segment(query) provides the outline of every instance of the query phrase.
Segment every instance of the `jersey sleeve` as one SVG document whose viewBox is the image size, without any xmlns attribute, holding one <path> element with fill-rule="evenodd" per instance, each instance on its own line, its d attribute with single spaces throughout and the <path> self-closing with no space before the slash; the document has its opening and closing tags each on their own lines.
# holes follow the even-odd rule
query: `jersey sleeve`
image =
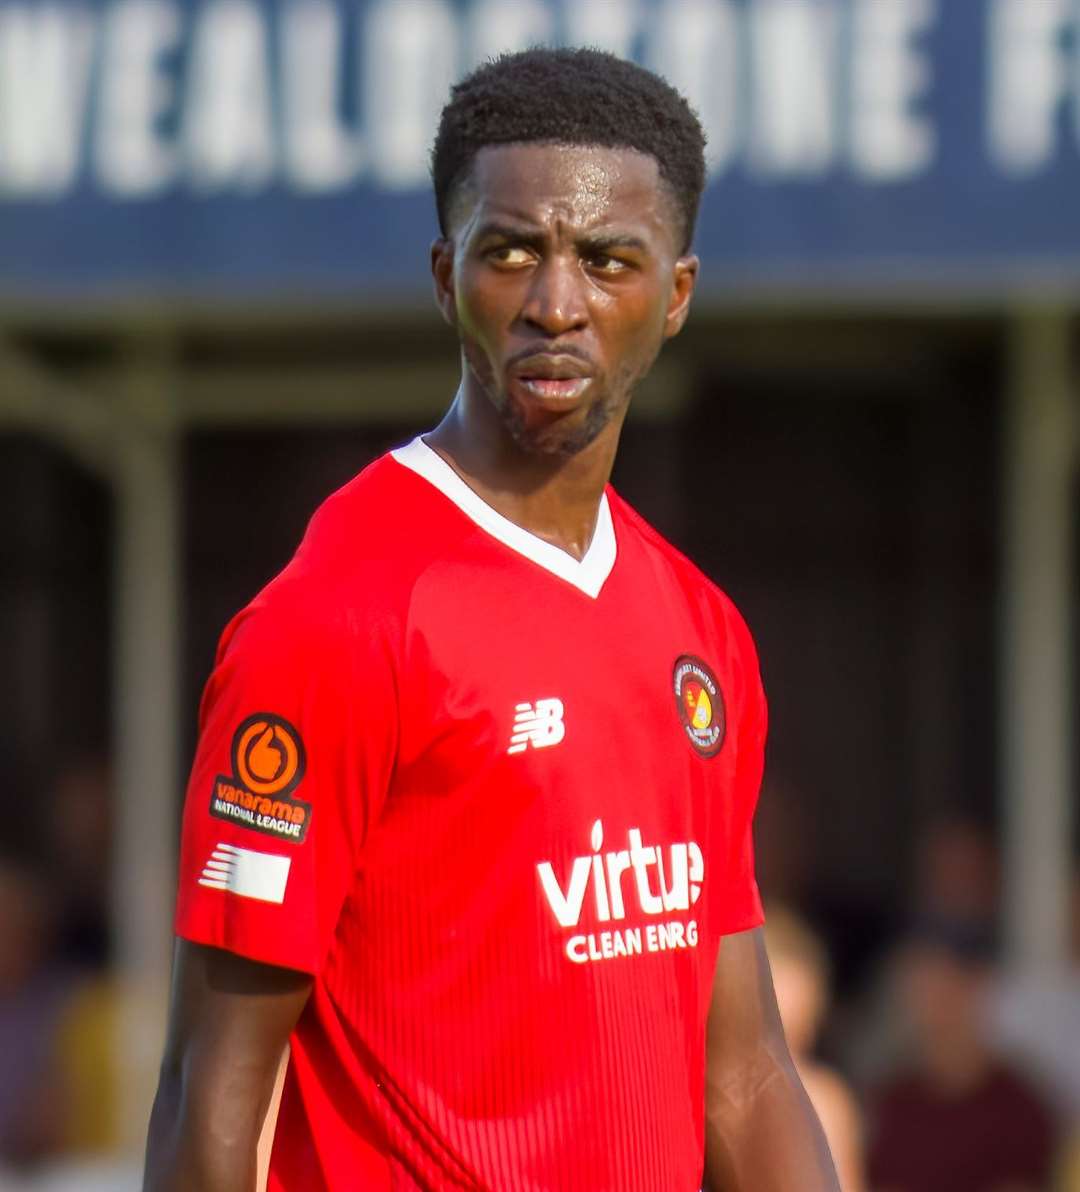
<svg viewBox="0 0 1080 1192">
<path fill-rule="evenodd" d="M 760 926 L 764 921 L 764 913 L 755 874 L 753 834 L 753 819 L 762 783 L 767 725 L 767 708 L 756 651 L 749 631 L 737 613 L 731 610 L 735 633 L 739 643 L 741 682 L 734 726 L 736 755 L 730 815 L 726 823 L 725 860 L 725 892 L 720 929 L 720 934 L 734 934 Z"/>
<path fill-rule="evenodd" d="M 391 651 L 381 636 L 355 615 L 334 609 L 328 616 L 295 607 L 298 602 L 262 597 L 227 628 L 200 707 L 198 744 L 186 795 L 182 827 L 175 931 L 182 938 L 234 952 L 251 959 L 317 974 L 322 967 L 362 854 L 364 842 L 384 803 L 396 749 L 397 702 Z"/>
</svg>

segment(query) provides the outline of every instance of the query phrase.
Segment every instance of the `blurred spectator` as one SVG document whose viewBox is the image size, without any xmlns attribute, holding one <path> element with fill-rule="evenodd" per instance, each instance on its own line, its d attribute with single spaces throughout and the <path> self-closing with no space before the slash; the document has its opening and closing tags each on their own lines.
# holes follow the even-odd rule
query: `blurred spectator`
<svg viewBox="0 0 1080 1192">
<path fill-rule="evenodd" d="M 0 855 L 0 949 L 0 1112 L 0 1165 L 23 1166 L 53 1154 L 60 1144 L 63 1116 L 63 1099 L 54 1054 L 55 1031 L 70 985 L 65 975 L 52 961 L 54 934 L 46 887 L 41 873 L 21 858 Z"/>
<path fill-rule="evenodd" d="M 916 842 L 914 874 L 915 913 L 961 922 L 995 924 L 998 912 L 1000 891 L 1000 856 L 991 833 L 981 822 L 961 812 L 954 811 L 942 814 L 925 825 Z"/>
<path fill-rule="evenodd" d="M 830 961 L 831 986 L 841 1003 L 864 983 L 869 969 L 879 961 L 883 942 L 890 939 L 896 922 L 890 908 L 837 880 L 836 870 L 823 862 L 820 818 L 813 813 L 816 800 L 770 764 L 770 770 L 754 820 L 755 866 L 760 886 L 771 902 L 801 909 L 823 941 Z"/>
<path fill-rule="evenodd" d="M 809 801 L 789 782 L 770 774 L 756 812 L 754 825 L 755 847 L 755 867 L 761 889 L 768 891 L 770 899 L 786 906 L 804 905 L 814 886 L 815 822 L 808 808 Z"/>
<path fill-rule="evenodd" d="M 769 907 L 765 935 L 785 1035 L 799 1074 L 821 1121 L 838 1171 L 842 1192 L 861 1192 L 865 1188 L 861 1123 L 856 1101 L 841 1075 L 814 1059 L 814 1046 L 829 1003 L 828 963 L 822 944 L 805 923 L 785 908 Z"/>
<path fill-rule="evenodd" d="M 899 969 L 901 1004 L 911 1031 L 912 1051 L 906 1071 L 889 1081 L 874 1100 L 869 1167 L 872 1184 L 879 1192 L 1038 1192 L 1048 1186 L 1054 1158 L 1054 1124 L 1049 1110 L 1033 1089 L 990 1048 L 983 1024 L 983 1000 L 992 974 L 993 934 L 984 922 L 938 916 L 921 917 L 904 951 Z"/>
<path fill-rule="evenodd" d="M 996 933 L 999 899 L 1000 859 L 995 839 L 982 822 L 959 811 L 950 809 L 931 819 L 919 831 L 914 842 L 909 904 L 903 908 L 902 923 L 918 920 L 977 924 L 990 938 Z M 904 1003 L 901 955 L 894 947 L 881 958 L 878 969 L 863 989 L 859 1004 L 850 1008 L 850 1022 L 841 1050 L 846 1068 L 862 1088 L 878 1083 L 910 1054 L 914 1046 Z M 900 931 L 889 932 L 890 941 Z"/>
<path fill-rule="evenodd" d="M 111 827 L 110 773 L 104 760 L 95 755 L 85 755 L 61 768 L 52 786 L 45 825 L 46 844 L 54 876 L 54 889 L 58 902 L 58 943 L 66 961 L 79 967 L 100 970 L 108 960 L 108 904 Z"/>
</svg>

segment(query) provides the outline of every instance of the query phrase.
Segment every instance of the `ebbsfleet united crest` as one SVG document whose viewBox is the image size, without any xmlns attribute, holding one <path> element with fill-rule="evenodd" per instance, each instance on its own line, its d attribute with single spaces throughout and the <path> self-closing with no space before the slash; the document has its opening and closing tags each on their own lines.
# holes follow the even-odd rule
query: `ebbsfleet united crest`
<svg viewBox="0 0 1080 1192">
<path fill-rule="evenodd" d="M 723 746 L 726 733 L 726 715 L 723 695 L 715 674 L 705 662 L 693 655 L 683 655 L 676 660 L 673 671 L 674 696 L 679 716 L 690 744 L 703 757 L 714 757 Z"/>
</svg>

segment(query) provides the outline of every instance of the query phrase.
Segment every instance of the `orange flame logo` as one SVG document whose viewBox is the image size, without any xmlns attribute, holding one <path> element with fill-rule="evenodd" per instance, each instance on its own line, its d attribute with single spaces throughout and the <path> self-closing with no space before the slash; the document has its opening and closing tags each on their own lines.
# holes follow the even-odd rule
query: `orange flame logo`
<svg viewBox="0 0 1080 1192">
<path fill-rule="evenodd" d="M 303 765 L 303 751 L 299 736 L 295 729 L 281 718 L 267 714 L 258 714 L 243 723 L 234 738 L 234 766 L 237 779 L 252 793 L 267 797 L 278 794 L 297 783 L 302 775 Z"/>
</svg>

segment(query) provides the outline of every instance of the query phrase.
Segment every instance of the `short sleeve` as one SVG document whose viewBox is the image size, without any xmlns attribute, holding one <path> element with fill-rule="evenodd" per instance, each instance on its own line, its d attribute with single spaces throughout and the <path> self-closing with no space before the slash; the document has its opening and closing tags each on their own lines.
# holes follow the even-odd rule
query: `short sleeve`
<svg viewBox="0 0 1080 1192">
<path fill-rule="evenodd" d="M 767 708 L 756 651 L 748 629 L 732 609 L 733 629 L 739 641 L 740 677 L 738 704 L 735 709 L 735 764 L 730 816 L 727 821 L 727 838 L 725 842 L 725 892 L 720 929 L 720 934 L 735 934 L 760 926 L 765 920 L 755 873 L 753 834 L 753 819 L 762 783 L 767 725 Z"/>
<path fill-rule="evenodd" d="M 343 906 L 361 860 L 364 842 L 384 803 L 396 749 L 397 704 L 391 651 L 380 633 L 338 607 L 324 616 L 325 598 L 312 610 L 297 601 L 263 597 L 227 627 L 200 708 L 198 743 L 183 812 L 175 931 L 182 938 L 222 948 L 258 961 L 316 973 L 326 958 Z"/>
</svg>

